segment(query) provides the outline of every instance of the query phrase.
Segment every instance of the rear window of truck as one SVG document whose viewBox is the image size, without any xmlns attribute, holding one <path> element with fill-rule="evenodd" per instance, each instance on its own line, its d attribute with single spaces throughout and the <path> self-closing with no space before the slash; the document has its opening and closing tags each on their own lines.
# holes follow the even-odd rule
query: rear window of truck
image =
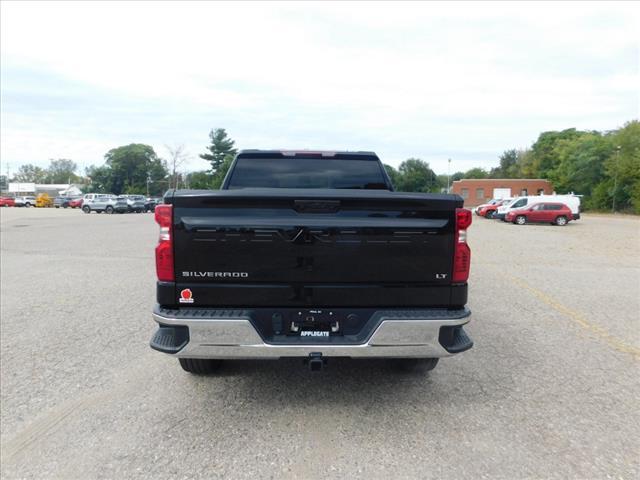
<svg viewBox="0 0 640 480">
<path fill-rule="evenodd" d="M 238 158 L 227 185 L 227 189 L 258 188 L 308 188 L 331 189 L 389 189 L 378 161 L 353 159 L 309 158 L 293 157 L 295 158 Z"/>
</svg>

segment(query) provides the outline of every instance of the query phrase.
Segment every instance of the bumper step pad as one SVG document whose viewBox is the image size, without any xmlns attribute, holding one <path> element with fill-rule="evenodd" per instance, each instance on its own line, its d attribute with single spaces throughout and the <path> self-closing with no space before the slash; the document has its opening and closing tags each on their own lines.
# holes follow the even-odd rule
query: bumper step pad
<svg viewBox="0 0 640 480">
<path fill-rule="evenodd" d="M 445 326 L 440 328 L 439 343 L 451 354 L 463 352 L 473 347 L 473 342 L 464 330 L 462 326 L 452 326 L 454 327 Z"/>
<path fill-rule="evenodd" d="M 180 351 L 189 342 L 189 331 L 187 326 L 160 326 L 153 336 L 150 342 L 150 347 L 161 352 L 174 354 Z"/>
</svg>

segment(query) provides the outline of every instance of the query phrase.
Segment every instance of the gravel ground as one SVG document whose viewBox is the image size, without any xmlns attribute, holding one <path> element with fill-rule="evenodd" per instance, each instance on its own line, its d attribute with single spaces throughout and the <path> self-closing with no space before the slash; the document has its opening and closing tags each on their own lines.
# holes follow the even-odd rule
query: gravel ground
<svg viewBox="0 0 640 480">
<path fill-rule="evenodd" d="M 473 260 L 469 305 L 474 316 L 467 330 L 475 341 L 473 350 L 442 361 L 431 374 L 397 374 L 381 362 L 336 360 L 322 373 L 310 374 L 299 361 L 241 362 L 227 366 L 218 376 L 198 377 L 183 373 L 176 360 L 148 349 L 148 341 L 155 327 L 149 313 L 155 298 L 153 248 L 158 234 L 151 215 L 86 215 L 76 210 L 1 209 L 1 237 L 1 478 L 273 478 L 638 478 L 640 474 L 640 221 L 636 218 L 587 215 L 564 228 L 548 226 L 518 226 L 476 218 L 470 232 Z"/>
</svg>

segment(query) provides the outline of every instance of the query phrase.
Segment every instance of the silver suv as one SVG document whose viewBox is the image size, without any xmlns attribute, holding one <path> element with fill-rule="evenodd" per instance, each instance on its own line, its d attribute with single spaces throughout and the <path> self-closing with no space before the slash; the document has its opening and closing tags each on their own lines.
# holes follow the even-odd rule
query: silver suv
<svg viewBox="0 0 640 480">
<path fill-rule="evenodd" d="M 118 196 L 115 203 L 114 207 L 116 212 L 119 213 L 125 213 L 129 212 L 129 207 L 126 196 Z"/>
<path fill-rule="evenodd" d="M 143 195 L 124 195 L 127 201 L 128 209 L 129 212 L 133 212 L 140 213 L 145 211 L 145 204 L 146 200 Z"/>
<path fill-rule="evenodd" d="M 111 194 L 84 194 L 83 201 L 82 211 L 88 214 L 93 211 L 100 213 L 104 212 L 110 214 L 114 212 L 116 207 L 117 197 Z"/>
</svg>

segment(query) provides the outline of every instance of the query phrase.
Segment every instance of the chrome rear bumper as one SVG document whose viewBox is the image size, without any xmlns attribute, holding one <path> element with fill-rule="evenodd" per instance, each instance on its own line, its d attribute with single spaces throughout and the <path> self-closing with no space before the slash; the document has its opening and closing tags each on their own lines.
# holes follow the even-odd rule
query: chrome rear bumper
<svg viewBox="0 0 640 480">
<path fill-rule="evenodd" d="M 445 357 L 471 348 L 472 344 L 461 326 L 469 322 L 470 311 L 466 309 L 449 312 L 441 310 L 382 311 L 376 312 L 377 322 L 367 340 L 358 344 L 332 343 L 331 337 L 326 340 L 313 339 L 313 343 L 299 341 L 300 337 L 293 337 L 290 343 L 269 343 L 263 340 L 252 324 L 249 311 L 219 310 L 208 316 L 204 313 L 187 314 L 177 310 L 164 310 L 156 308 L 152 317 L 160 326 L 151 342 L 151 348 L 183 358 L 247 359 L 291 357 L 307 357 L 312 354 L 320 354 L 325 357 L 351 357 L 374 358 L 378 357 L 401 358 L 430 358 Z M 179 343 L 169 337 L 175 329 L 170 327 L 188 327 L 188 333 Z M 457 335 L 443 345 L 441 327 L 460 327 L 449 329 Z M 176 343 L 176 347 L 171 349 L 171 342 Z M 163 329 L 166 335 L 163 339 Z"/>
</svg>

